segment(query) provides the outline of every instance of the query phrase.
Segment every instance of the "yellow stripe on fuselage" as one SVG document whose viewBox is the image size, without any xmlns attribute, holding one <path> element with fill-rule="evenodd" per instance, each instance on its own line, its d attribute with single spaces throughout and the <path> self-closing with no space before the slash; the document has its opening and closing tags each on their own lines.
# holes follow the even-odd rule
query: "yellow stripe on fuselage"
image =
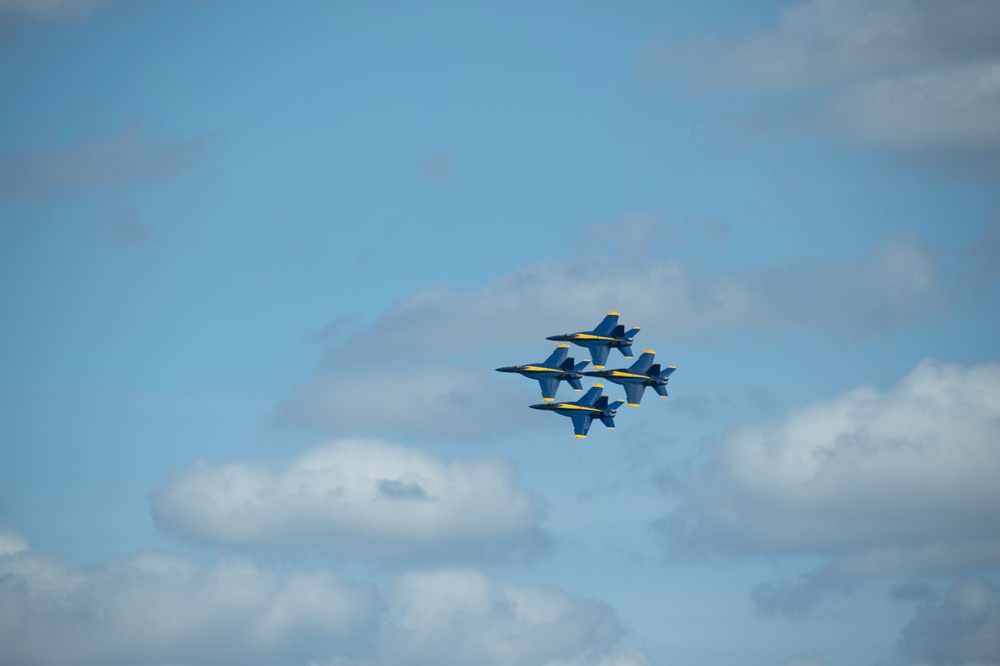
<svg viewBox="0 0 1000 666">
<path fill-rule="evenodd" d="M 527 372 L 539 372 L 562 373 L 562 370 L 556 369 L 540 366 L 525 366 L 522 371 Z"/>
<path fill-rule="evenodd" d="M 573 334 L 573 339 L 588 340 L 592 340 L 613 341 L 617 340 L 617 338 L 605 336 L 601 336 L 585 333 Z"/>
<path fill-rule="evenodd" d="M 646 379 L 650 378 L 646 375 L 643 375 L 625 372 L 617 371 L 611 371 L 611 373 L 607 376 L 611 377 L 628 378 L 637 378 Z"/>
<path fill-rule="evenodd" d="M 558 409 L 579 410 L 584 411 L 600 412 L 603 411 L 593 407 L 588 407 L 579 405 L 572 403 L 558 403 L 555 407 Z"/>
</svg>

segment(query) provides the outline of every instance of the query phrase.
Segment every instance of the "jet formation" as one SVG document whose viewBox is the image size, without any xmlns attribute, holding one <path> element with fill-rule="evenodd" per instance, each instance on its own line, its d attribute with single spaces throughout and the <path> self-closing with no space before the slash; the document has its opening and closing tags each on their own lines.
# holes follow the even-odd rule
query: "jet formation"
<svg viewBox="0 0 1000 666">
<path fill-rule="evenodd" d="M 531 405 L 532 409 L 554 412 L 572 419 L 575 438 L 585 438 L 594 419 L 598 419 L 609 429 L 614 429 L 616 410 L 623 404 L 638 408 L 646 387 L 652 387 L 661 398 L 668 397 L 667 384 L 676 367 L 671 365 L 662 370 L 660 364 L 654 363 L 655 351 L 645 349 L 637 361 L 628 368 L 604 370 L 611 349 L 618 349 L 625 358 L 632 358 L 633 338 L 641 328 L 635 327 L 626 332 L 623 325 L 618 324 L 619 312 L 608 312 L 604 319 L 592 330 L 551 336 L 546 339 L 562 342 L 544 362 L 496 368 L 497 372 L 514 373 L 539 381 L 543 403 Z M 561 381 L 566 381 L 575 391 L 582 391 L 581 376 L 599 377 L 624 387 L 626 399 L 612 402 L 603 394 L 604 384 L 596 384 L 581 398 L 574 402 L 559 402 L 554 399 Z M 593 358 L 594 371 L 582 371 L 591 361 L 587 359 L 577 364 L 570 354 L 567 342 L 588 348 Z"/>
</svg>

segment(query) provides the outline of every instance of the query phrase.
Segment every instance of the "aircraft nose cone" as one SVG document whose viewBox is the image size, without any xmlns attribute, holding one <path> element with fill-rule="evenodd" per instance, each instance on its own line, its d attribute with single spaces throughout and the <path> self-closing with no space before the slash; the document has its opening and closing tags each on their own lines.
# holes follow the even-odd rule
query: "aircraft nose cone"
<svg viewBox="0 0 1000 666">
<path fill-rule="evenodd" d="M 510 367 L 499 367 L 501 368 L 496 368 L 496 371 L 501 372 L 511 372 Z"/>
<path fill-rule="evenodd" d="M 545 409 L 545 405 L 539 404 L 533 404 L 535 405 L 531 405 L 529 406 L 533 409 Z"/>
</svg>

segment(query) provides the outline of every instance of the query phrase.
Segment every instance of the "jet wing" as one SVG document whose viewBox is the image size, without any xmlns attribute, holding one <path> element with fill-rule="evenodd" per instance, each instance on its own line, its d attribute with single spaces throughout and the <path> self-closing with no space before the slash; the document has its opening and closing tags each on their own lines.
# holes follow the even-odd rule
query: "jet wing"
<svg viewBox="0 0 1000 666">
<path fill-rule="evenodd" d="M 544 377 L 538 379 L 544 401 L 549 401 L 553 400 L 557 392 L 560 380 L 553 377 Z"/>
<path fill-rule="evenodd" d="M 593 419 L 593 417 L 589 414 L 584 414 L 572 414 L 572 419 L 574 427 L 575 437 L 580 438 L 585 438 L 588 432 Z"/>
<path fill-rule="evenodd" d="M 591 345 L 587 345 L 591 352 L 592 358 L 592 363 L 594 367 L 599 369 L 605 366 L 610 350 L 610 346 L 606 344 L 593 344 Z"/>
<path fill-rule="evenodd" d="M 628 406 L 637 406 L 640 404 L 645 388 L 644 384 L 636 382 L 632 382 L 623 384 L 626 394 Z"/>
</svg>

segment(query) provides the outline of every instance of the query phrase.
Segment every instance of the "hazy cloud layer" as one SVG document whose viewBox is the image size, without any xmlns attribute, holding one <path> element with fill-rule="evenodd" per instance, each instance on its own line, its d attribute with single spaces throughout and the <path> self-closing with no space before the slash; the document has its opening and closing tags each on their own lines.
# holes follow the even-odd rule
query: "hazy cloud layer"
<svg viewBox="0 0 1000 666">
<path fill-rule="evenodd" d="M 243 559 L 232 558 L 206 564 L 163 553 L 146 553 L 124 561 L 83 567 L 24 549 L 14 552 L 0 552 L 0 663 L 45 666 L 110 666 L 138 664 L 174 664 L 216 666 L 221 664 L 379 666 L 485 663 L 495 665 L 546 664 L 552 666 L 649 666 L 647 656 L 622 642 L 625 634 L 611 607 L 596 601 L 571 596 L 555 588 L 512 584 L 469 569 L 406 572 L 390 580 L 383 595 L 372 585 L 346 582 L 330 569 L 293 569 L 281 575 Z"/>
<path fill-rule="evenodd" d="M 279 419 L 286 424 L 335 433 L 373 433 L 480 438 L 530 422 L 530 415 L 524 407 L 540 397 L 537 381 L 532 394 L 526 378 L 524 387 L 502 382 L 491 368 L 460 366 L 442 362 L 415 366 L 372 365 L 338 364 L 345 354 L 334 353 L 327 364 L 291 399 L 279 408 Z"/>
<path fill-rule="evenodd" d="M 993 586 L 980 578 L 968 578 L 958 582 L 949 590 L 942 604 L 922 608 L 901 633 L 900 648 L 911 660 L 911 666 L 947 666 L 952 665 L 989 666 L 1000 664 L 1000 597 Z"/>
<path fill-rule="evenodd" d="M 1000 5 L 990 0 L 958 0 L 946 3 L 929 0 L 810 0 L 785 6 L 775 27 L 750 33 L 686 42 L 665 42 L 652 47 L 643 65 L 650 70 L 680 72 L 701 87 L 718 91 L 747 91 L 765 93 L 810 92 L 810 106 L 800 108 L 800 117 L 841 137 L 989 178 L 1000 178 L 1000 41 L 995 38 L 1000 19 Z"/>
<path fill-rule="evenodd" d="M 794 655 L 782 662 L 780 666 L 832 666 L 819 652 L 813 654 L 808 656 L 804 655 Z"/>
<path fill-rule="evenodd" d="M 444 463 L 417 450 L 374 440 L 344 439 L 309 451 L 276 470 L 267 465 L 242 462 L 218 464 L 198 460 L 189 468 L 171 476 L 151 497 L 156 524 L 166 532 L 191 541 L 215 545 L 278 549 L 301 548 L 316 549 L 338 558 L 361 559 L 386 563 L 455 562 L 531 557 L 544 547 L 548 539 L 539 526 L 545 515 L 542 503 L 521 485 L 513 465 L 495 455 Z"/>
<path fill-rule="evenodd" d="M 151 183 L 167 181 L 202 162 L 212 135 L 206 134 L 183 140 L 164 141 L 153 138 L 143 123 L 133 122 L 116 133 L 102 132 L 81 135 L 67 147 L 49 144 L 32 153 L 7 157 L 0 164 L 0 198 L 41 197 L 107 189 L 137 183 Z"/>
<path fill-rule="evenodd" d="M 4 36 L 9 30 L 25 23 L 45 21 L 53 21 L 71 19 L 80 19 L 111 3 L 116 0 L 0 0 L 0 37 Z"/>
<path fill-rule="evenodd" d="M 893 238 L 876 249 L 872 255 L 861 260 L 813 258 L 784 266 L 764 266 L 729 272 L 701 272 L 678 260 L 660 256 L 577 258 L 547 261 L 521 269 L 479 288 L 462 291 L 443 285 L 427 287 L 396 303 L 356 338 L 358 344 L 392 353 L 442 353 L 537 342 L 543 336 L 594 328 L 607 309 L 623 311 L 623 325 L 659 328 L 680 339 L 738 329 L 782 333 L 800 329 L 868 336 L 903 326 L 915 317 L 937 310 L 945 293 L 932 251 L 912 239 Z M 581 321 L 580 313 L 594 313 Z M 587 350 L 573 348 L 580 356 Z"/>
<path fill-rule="evenodd" d="M 1000 456 L 1000 364 L 965 367 L 927 360 L 885 392 L 865 386 L 848 391 L 835 399 L 791 410 L 782 420 L 730 429 L 717 444 L 713 458 L 689 479 L 671 481 L 666 488 L 683 498 L 683 508 L 658 522 L 658 527 L 677 550 L 705 548 L 776 554 L 808 554 L 830 556 L 829 572 L 809 574 L 796 583 L 772 585 L 759 590 L 757 600 L 779 612 L 809 607 L 817 597 L 840 586 L 845 576 L 868 574 L 911 574 L 959 571 L 978 566 L 1000 564 Z"/>
</svg>

